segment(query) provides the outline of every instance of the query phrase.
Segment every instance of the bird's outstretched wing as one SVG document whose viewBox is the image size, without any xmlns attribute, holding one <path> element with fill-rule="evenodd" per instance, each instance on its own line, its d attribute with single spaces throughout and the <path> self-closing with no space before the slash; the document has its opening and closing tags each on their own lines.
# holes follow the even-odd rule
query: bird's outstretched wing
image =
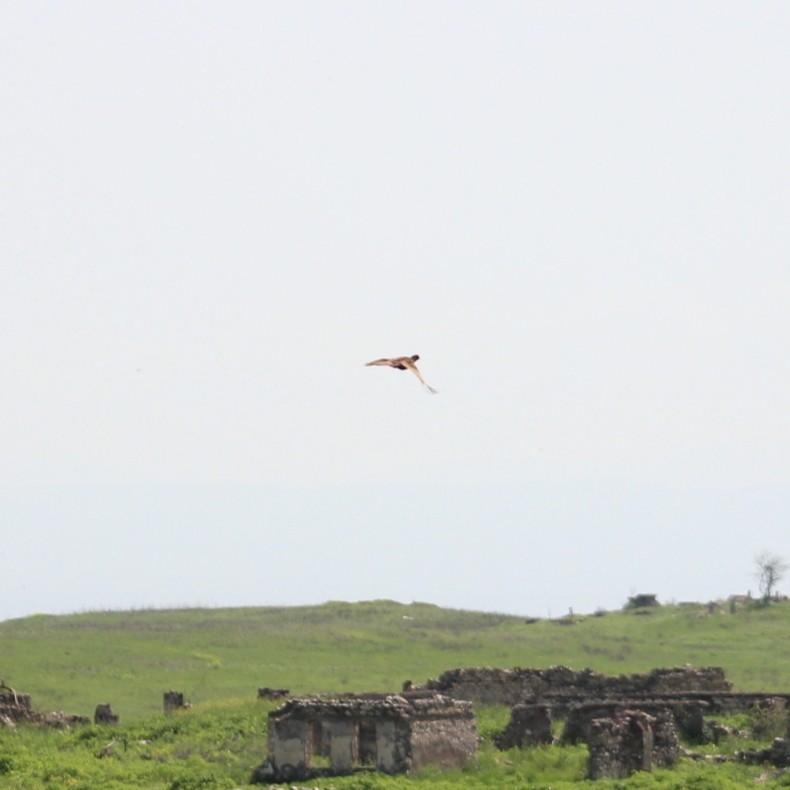
<svg viewBox="0 0 790 790">
<path fill-rule="evenodd" d="M 393 359 L 385 358 L 380 359 L 376 360 L 366 363 L 365 362 L 365 366 L 393 366 Z"/>
<path fill-rule="evenodd" d="M 422 377 L 420 372 L 415 363 L 409 358 L 405 358 L 403 361 L 403 365 L 412 372 L 414 373 L 426 390 L 432 394 L 436 394 L 438 391 L 426 383 Z"/>
</svg>

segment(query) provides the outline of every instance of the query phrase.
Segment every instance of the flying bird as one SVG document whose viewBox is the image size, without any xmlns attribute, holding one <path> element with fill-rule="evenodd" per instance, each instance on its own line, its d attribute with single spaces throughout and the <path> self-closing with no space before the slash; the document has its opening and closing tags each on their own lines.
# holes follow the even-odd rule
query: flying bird
<svg viewBox="0 0 790 790">
<path fill-rule="evenodd" d="M 438 391 L 427 384 L 422 377 L 415 363 L 420 358 L 417 354 L 410 356 L 406 356 L 391 358 L 383 358 L 369 362 L 364 366 L 388 366 L 402 370 L 410 370 L 419 380 L 429 393 L 436 394 Z"/>
</svg>

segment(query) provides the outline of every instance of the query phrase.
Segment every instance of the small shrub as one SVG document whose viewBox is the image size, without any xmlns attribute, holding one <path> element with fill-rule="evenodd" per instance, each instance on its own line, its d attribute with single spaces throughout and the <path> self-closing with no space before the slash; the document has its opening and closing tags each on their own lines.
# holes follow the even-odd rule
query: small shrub
<svg viewBox="0 0 790 790">
<path fill-rule="evenodd" d="M 788 712 L 783 700 L 772 700 L 763 705 L 755 705 L 750 714 L 750 725 L 753 735 L 756 739 L 770 739 L 787 736 L 788 730 Z"/>
<path fill-rule="evenodd" d="M 630 596 L 625 606 L 625 610 L 637 610 L 661 606 L 660 605 L 655 594 L 645 594 L 643 593 Z"/>
</svg>

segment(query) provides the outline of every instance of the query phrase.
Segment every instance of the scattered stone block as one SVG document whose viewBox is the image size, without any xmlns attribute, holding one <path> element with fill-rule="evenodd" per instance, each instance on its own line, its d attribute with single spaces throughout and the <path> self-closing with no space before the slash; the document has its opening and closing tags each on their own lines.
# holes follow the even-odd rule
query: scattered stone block
<svg viewBox="0 0 790 790">
<path fill-rule="evenodd" d="M 749 764 L 758 764 L 769 763 L 777 767 L 784 768 L 790 767 L 790 739 L 782 738 L 775 738 L 770 747 L 764 749 L 750 750 L 745 750 L 737 753 L 737 759 L 741 762 Z"/>
<path fill-rule="evenodd" d="M 96 706 L 94 717 L 94 723 L 104 725 L 116 725 L 119 721 L 119 716 L 113 712 L 110 703 L 103 703 Z"/>
<path fill-rule="evenodd" d="M 182 710 L 187 709 L 190 707 L 189 703 L 185 701 L 183 693 L 171 689 L 171 690 L 163 693 L 163 710 L 166 715 L 170 714 L 177 710 Z"/>
<path fill-rule="evenodd" d="M 258 699 L 271 700 L 278 700 L 286 698 L 290 695 L 290 690 L 281 688 L 259 687 L 257 694 Z"/>
</svg>

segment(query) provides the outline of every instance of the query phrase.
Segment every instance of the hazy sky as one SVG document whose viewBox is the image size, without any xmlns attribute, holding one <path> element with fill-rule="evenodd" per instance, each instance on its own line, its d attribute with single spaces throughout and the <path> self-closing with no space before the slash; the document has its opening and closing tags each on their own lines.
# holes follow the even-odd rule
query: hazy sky
<svg viewBox="0 0 790 790">
<path fill-rule="evenodd" d="M 48 2 L 0 1 L 0 520 L 3 561 L 0 619 L 40 612 L 175 605 L 264 605 L 381 598 L 539 615 L 619 607 L 634 592 L 655 592 L 661 600 L 706 600 L 755 588 L 753 556 L 766 549 L 790 559 L 790 6 L 787 2 L 528 2 Z M 409 373 L 362 366 L 372 358 L 416 353 L 435 397 Z"/>
</svg>

